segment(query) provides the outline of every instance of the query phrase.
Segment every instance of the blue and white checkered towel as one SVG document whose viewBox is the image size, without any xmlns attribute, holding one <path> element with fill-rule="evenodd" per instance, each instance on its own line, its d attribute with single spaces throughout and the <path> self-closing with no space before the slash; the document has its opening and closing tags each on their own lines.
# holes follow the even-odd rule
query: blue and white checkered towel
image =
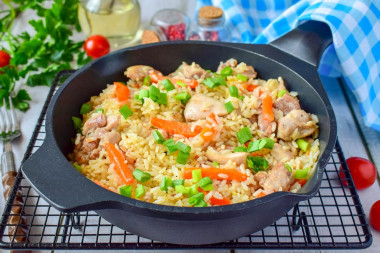
<svg viewBox="0 0 380 253">
<path fill-rule="evenodd" d="M 233 41 L 248 43 L 267 43 L 285 34 L 299 25 L 304 20 L 315 20 L 327 23 L 332 31 L 333 39 L 333 45 L 328 48 L 322 58 L 319 68 L 320 75 L 335 76 L 342 75 L 357 98 L 366 125 L 380 131 L 380 0 L 261 0 L 198 0 L 197 9 L 204 5 L 212 5 L 220 7 L 224 10 L 228 26 L 232 32 Z"/>
</svg>

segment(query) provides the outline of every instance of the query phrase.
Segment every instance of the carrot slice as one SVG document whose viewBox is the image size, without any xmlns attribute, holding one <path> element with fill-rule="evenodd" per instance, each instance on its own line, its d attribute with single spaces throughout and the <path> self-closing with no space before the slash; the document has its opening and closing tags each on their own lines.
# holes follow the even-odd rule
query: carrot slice
<svg viewBox="0 0 380 253">
<path fill-rule="evenodd" d="M 272 97 L 268 95 L 267 96 L 263 98 L 262 111 L 263 119 L 270 122 L 274 121 L 274 117 L 272 105 Z"/>
<path fill-rule="evenodd" d="M 212 141 L 217 133 L 218 131 L 212 127 L 206 126 L 202 129 L 200 136 L 201 134 L 202 139 L 206 142 Z M 207 117 L 206 121 L 210 122 L 212 119 L 215 123 L 216 121 L 216 117 L 214 113 L 212 113 Z M 212 134 L 209 134 L 210 133 Z"/>
<path fill-rule="evenodd" d="M 306 179 L 298 179 L 294 182 L 298 182 L 301 186 L 301 187 L 305 185 L 307 181 Z"/>
<path fill-rule="evenodd" d="M 204 177 L 210 177 L 211 179 L 228 180 L 244 181 L 247 179 L 247 175 L 244 174 L 234 169 L 223 169 L 212 167 L 210 168 L 185 168 L 184 171 L 184 178 L 187 179 L 191 179 L 192 177 L 192 171 L 196 169 L 201 169 L 202 175 Z M 227 176 L 229 177 L 227 179 L 226 175 Z"/>
<path fill-rule="evenodd" d="M 268 195 L 263 192 L 260 192 L 257 196 L 257 198 L 260 198 L 265 196 Z"/>
<path fill-rule="evenodd" d="M 109 143 L 105 143 L 105 148 L 109 157 L 110 161 L 115 165 L 115 171 L 125 184 L 129 185 L 133 184 L 134 181 L 132 173 L 129 169 L 125 160 L 122 153 L 116 148 L 115 144 Z"/>
<path fill-rule="evenodd" d="M 116 87 L 115 92 L 116 90 L 116 96 L 119 102 L 121 102 L 127 100 L 129 98 L 130 94 L 129 90 L 127 86 L 119 82 L 114 82 L 114 84 Z"/>
<path fill-rule="evenodd" d="M 151 123 L 152 125 L 164 130 L 169 133 L 174 134 L 180 134 L 188 138 L 193 137 L 197 135 L 202 132 L 202 128 L 201 126 L 197 126 L 192 130 L 192 126 L 188 124 L 180 122 L 174 121 L 169 121 L 155 117 L 151 117 Z"/>
<path fill-rule="evenodd" d="M 149 77 L 151 78 L 151 82 L 156 83 L 161 80 L 165 79 L 165 78 L 162 74 L 162 73 L 156 70 L 153 70 L 153 71 L 149 73 Z"/>
<path fill-rule="evenodd" d="M 176 81 L 180 81 L 182 82 L 187 86 L 193 89 L 197 87 L 198 86 L 198 82 L 197 80 L 187 79 L 170 79 L 172 82 L 177 85 L 176 83 L 178 82 Z"/>
<path fill-rule="evenodd" d="M 226 198 L 220 199 L 217 198 L 213 196 L 210 199 L 210 204 L 215 205 L 226 205 L 230 204 L 230 200 Z"/>
<path fill-rule="evenodd" d="M 247 90 L 251 92 L 251 91 L 255 91 L 253 90 L 255 89 L 259 86 L 257 85 L 247 85 Z"/>
</svg>

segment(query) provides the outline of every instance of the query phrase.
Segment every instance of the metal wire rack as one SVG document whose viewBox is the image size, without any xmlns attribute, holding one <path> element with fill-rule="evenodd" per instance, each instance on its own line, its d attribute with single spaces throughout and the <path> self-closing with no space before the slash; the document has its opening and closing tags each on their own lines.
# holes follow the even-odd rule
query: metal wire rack
<svg viewBox="0 0 380 253">
<path fill-rule="evenodd" d="M 232 241 L 216 244 L 196 246 L 186 245 L 175 245 L 149 240 L 120 229 L 104 220 L 94 212 L 84 212 L 69 214 L 60 212 L 52 207 L 40 197 L 19 173 L 15 185 L 2 215 L 0 223 L 0 247 L 10 249 L 146 249 L 164 250 L 173 249 L 302 249 L 356 249 L 369 247 L 372 242 L 372 237 L 357 193 L 338 141 L 325 171 L 319 193 L 314 198 L 299 203 L 287 214 L 270 226 L 258 232 Z M 67 71 L 59 74 L 50 90 L 30 143 L 24 158 L 24 161 L 40 147 L 45 137 L 45 114 L 49 103 L 58 86 L 60 78 L 69 75 L 73 71 Z M 13 238 L 8 237 L 7 229 L 11 226 L 21 226 L 6 224 L 11 215 L 10 210 L 15 207 L 22 208 L 27 222 L 27 242 L 18 244 Z M 20 206 L 12 205 L 17 187 L 21 187 L 24 204 Z M 344 174 L 343 179 L 339 175 L 341 166 Z"/>
</svg>

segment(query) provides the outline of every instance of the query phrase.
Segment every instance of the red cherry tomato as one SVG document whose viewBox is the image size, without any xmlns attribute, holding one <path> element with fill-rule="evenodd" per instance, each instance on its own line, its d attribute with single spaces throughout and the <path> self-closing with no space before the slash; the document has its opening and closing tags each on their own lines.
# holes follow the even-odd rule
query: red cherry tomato
<svg viewBox="0 0 380 253">
<path fill-rule="evenodd" d="M 356 187 L 358 190 L 367 188 L 371 186 L 375 181 L 377 176 L 377 172 L 376 168 L 373 163 L 366 159 L 358 157 L 352 157 L 346 160 L 346 161 L 350 171 L 352 177 Z M 342 182 L 346 187 L 348 182 L 344 179 L 345 175 L 342 170 L 342 167 L 340 167 L 340 177 L 342 178 Z"/>
<path fill-rule="evenodd" d="M 376 230 L 380 231 L 380 200 L 378 200 L 378 201 L 374 203 L 370 210 L 370 220 L 372 225 Z"/>
<path fill-rule="evenodd" d="M 11 57 L 10 56 L 8 53 L 2 50 L 0 50 L 0 67 L 4 67 L 9 65 Z"/>
<path fill-rule="evenodd" d="M 109 53 L 110 49 L 110 45 L 107 39 L 104 37 L 100 35 L 94 35 L 92 36 L 91 36 L 86 40 L 84 44 L 84 48 L 88 56 L 92 57 L 93 58 L 98 58 Z"/>
</svg>

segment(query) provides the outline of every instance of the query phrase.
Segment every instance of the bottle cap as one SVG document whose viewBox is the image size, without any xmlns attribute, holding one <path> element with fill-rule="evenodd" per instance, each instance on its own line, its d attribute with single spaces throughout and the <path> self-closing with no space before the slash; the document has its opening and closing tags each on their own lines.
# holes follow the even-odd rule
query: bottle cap
<svg viewBox="0 0 380 253">
<path fill-rule="evenodd" d="M 223 16 L 223 10 L 217 7 L 213 6 L 204 6 L 200 8 L 198 12 L 199 17 L 200 17 L 204 19 L 217 19 Z"/>
<path fill-rule="evenodd" d="M 145 30 L 142 35 L 142 44 L 146 44 L 159 42 L 161 41 L 159 37 L 156 32 L 155 32 L 151 30 Z"/>
</svg>

